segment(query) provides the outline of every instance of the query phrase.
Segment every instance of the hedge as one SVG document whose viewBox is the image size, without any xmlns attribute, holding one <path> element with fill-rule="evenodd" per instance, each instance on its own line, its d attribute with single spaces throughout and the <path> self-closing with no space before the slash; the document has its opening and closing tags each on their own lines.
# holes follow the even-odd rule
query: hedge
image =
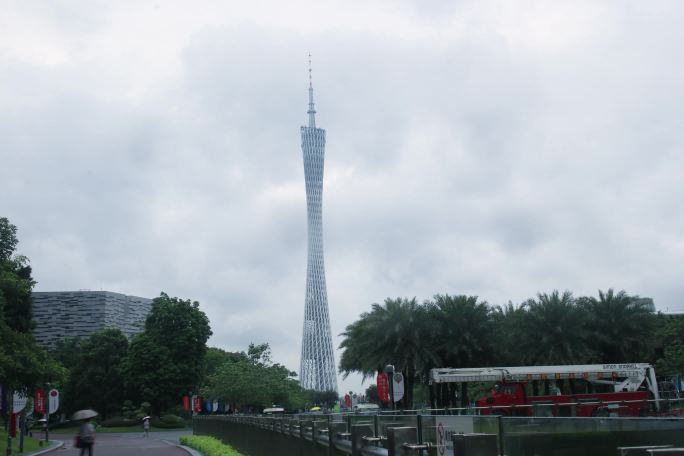
<svg viewBox="0 0 684 456">
<path fill-rule="evenodd" d="M 205 436 L 197 436 L 194 435 L 190 436 L 181 436 L 180 439 L 181 444 L 195 449 L 203 454 L 203 456 L 244 456 L 235 450 L 230 446 L 223 443 L 219 440 L 213 437 Z"/>
</svg>

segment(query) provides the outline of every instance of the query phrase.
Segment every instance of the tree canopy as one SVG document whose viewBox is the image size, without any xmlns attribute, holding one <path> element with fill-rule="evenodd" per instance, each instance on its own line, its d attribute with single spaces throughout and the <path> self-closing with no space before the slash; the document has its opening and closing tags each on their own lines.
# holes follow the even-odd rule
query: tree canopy
<svg viewBox="0 0 684 456">
<path fill-rule="evenodd" d="M 622 362 L 643 362 L 658 363 L 659 374 L 684 373 L 684 319 L 664 319 L 656 316 L 651 300 L 608 289 L 598 292 L 598 297 L 574 297 L 570 291 L 542 293 L 517 305 L 491 306 L 474 296 L 441 294 L 421 304 L 408 298 L 386 299 L 383 305 L 376 304 L 345 328 L 340 346 L 343 350 L 338 369 L 345 376 L 352 372 L 361 373 L 365 378 L 373 376 L 387 364 L 393 364 L 405 375 L 407 392 L 404 406 L 412 406 L 411 385 L 413 381 L 427 381 L 427 370 L 436 367 L 484 367 L 498 365 L 541 365 Z"/>
<path fill-rule="evenodd" d="M 127 388 L 135 400 L 144 399 L 151 403 L 153 410 L 158 411 L 166 410 L 170 405 L 179 403 L 182 396 L 192 391 L 197 391 L 199 381 L 202 375 L 207 340 L 212 334 L 207 316 L 199 308 L 199 303 L 170 297 L 162 292 L 159 298 L 154 298 L 151 311 L 146 320 L 144 332 L 135 336 L 131 342 L 126 368 Z"/>
</svg>

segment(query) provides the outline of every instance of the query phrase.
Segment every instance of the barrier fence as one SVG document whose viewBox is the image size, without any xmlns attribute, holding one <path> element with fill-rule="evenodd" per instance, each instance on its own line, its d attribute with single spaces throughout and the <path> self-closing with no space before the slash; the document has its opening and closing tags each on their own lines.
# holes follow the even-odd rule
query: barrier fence
<svg viewBox="0 0 684 456">
<path fill-rule="evenodd" d="M 464 409 L 379 413 L 374 415 L 349 414 L 274 416 L 216 415 L 196 416 L 193 421 L 194 434 L 214 436 L 251 456 L 270 455 L 359 455 L 374 456 L 419 455 L 423 456 L 478 455 L 486 456 L 579 455 L 596 456 L 613 455 L 622 447 L 641 447 L 641 453 L 619 453 L 624 454 L 658 454 L 667 447 L 670 455 L 678 454 L 671 449 L 684 447 L 684 418 L 672 417 L 623 418 L 617 417 L 529 417 L 468 415 L 460 414 Z"/>
</svg>

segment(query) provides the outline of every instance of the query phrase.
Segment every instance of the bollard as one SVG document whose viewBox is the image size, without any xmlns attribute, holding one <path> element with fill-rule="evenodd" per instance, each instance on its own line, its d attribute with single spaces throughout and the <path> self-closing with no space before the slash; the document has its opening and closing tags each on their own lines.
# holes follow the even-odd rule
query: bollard
<svg viewBox="0 0 684 456">
<path fill-rule="evenodd" d="M 473 433 L 471 434 L 453 434 L 452 438 L 453 440 L 454 456 L 498 456 L 497 437 L 495 434 L 479 434 Z"/>
<path fill-rule="evenodd" d="M 672 445 L 654 445 L 652 446 L 645 446 L 623 447 L 618 447 L 617 452 L 618 456 L 648 456 L 647 450 L 653 449 L 672 448 Z"/>
<path fill-rule="evenodd" d="M 312 423 L 312 442 L 317 443 L 322 430 L 326 430 L 327 433 L 328 424 L 327 421 L 319 420 L 314 420 Z"/>
<path fill-rule="evenodd" d="M 372 437 L 373 435 L 373 428 L 372 424 L 361 424 L 357 425 L 351 425 L 351 442 L 352 456 L 361 456 L 361 451 L 364 445 L 363 437 L 369 436 Z"/>
<path fill-rule="evenodd" d="M 387 429 L 387 440 L 388 456 L 396 456 L 414 454 L 417 454 L 403 446 L 406 442 L 412 444 L 418 441 L 417 427 L 391 427 Z"/>
<path fill-rule="evenodd" d="M 329 444 L 329 453 L 328 451 L 329 456 L 335 456 L 335 441 L 338 437 L 337 436 L 338 433 L 346 433 L 347 429 L 346 422 L 341 422 L 331 421 L 329 424 L 328 440 Z"/>
</svg>

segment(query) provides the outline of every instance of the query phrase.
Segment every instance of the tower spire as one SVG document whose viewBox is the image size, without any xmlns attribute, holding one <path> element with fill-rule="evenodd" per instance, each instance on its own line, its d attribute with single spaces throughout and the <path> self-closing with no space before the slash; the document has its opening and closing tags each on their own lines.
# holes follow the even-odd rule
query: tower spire
<svg viewBox="0 0 684 456">
<path fill-rule="evenodd" d="M 307 112 L 309 117 L 309 121 L 308 126 L 310 128 L 316 128 L 315 121 L 315 114 L 316 112 L 314 107 L 313 92 L 312 79 L 311 56 L 310 52 L 308 56 L 309 67 L 308 72 L 309 70 L 309 103 Z"/>
</svg>

